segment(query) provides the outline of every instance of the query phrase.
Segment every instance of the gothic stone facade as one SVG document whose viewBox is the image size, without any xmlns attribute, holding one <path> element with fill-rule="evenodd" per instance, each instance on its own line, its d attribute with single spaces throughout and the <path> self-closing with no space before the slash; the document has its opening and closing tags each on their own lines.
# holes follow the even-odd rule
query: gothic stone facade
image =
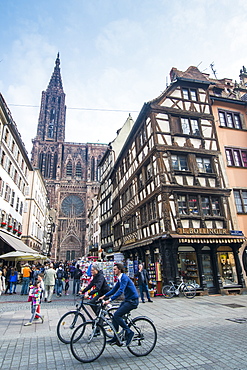
<svg viewBox="0 0 247 370">
<path fill-rule="evenodd" d="M 91 206 L 91 200 L 98 192 L 99 187 L 98 178 L 98 170 L 97 166 L 106 149 L 106 144 L 83 143 L 85 144 L 65 142 L 65 119 L 66 113 L 65 98 L 60 71 L 60 60 L 58 55 L 56 61 L 55 67 L 46 91 L 42 92 L 42 96 L 37 135 L 33 141 L 32 158 L 32 162 L 33 166 L 39 168 L 46 181 L 47 188 L 50 202 L 50 207 L 56 210 L 55 229 L 51 252 L 51 257 L 58 260 L 74 260 L 86 255 L 88 244 L 86 238 L 86 233 L 87 213 Z"/>
</svg>

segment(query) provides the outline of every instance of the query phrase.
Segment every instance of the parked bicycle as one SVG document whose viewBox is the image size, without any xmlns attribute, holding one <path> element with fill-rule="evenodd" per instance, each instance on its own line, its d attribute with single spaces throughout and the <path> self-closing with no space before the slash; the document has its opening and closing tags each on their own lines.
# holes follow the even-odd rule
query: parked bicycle
<svg viewBox="0 0 247 370">
<path fill-rule="evenodd" d="M 98 316 L 93 320 L 84 322 L 73 331 L 70 343 L 70 348 L 73 355 L 78 361 L 85 363 L 93 362 L 94 361 L 101 356 L 105 348 L 106 342 L 106 327 L 101 324 L 102 322 L 112 329 L 113 332 L 117 339 L 117 345 L 120 347 L 125 345 L 125 332 L 122 328 L 121 332 L 116 332 L 109 314 L 105 308 L 102 301 L 98 303 L 99 311 Z M 135 333 L 130 345 L 127 346 L 128 350 L 134 355 L 139 357 L 148 355 L 155 347 L 157 339 L 157 334 L 156 329 L 153 323 L 149 318 L 142 316 L 132 318 L 129 312 L 124 318 L 131 329 Z"/>
<path fill-rule="evenodd" d="M 194 285 L 193 284 L 185 283 L 183 280 L 183 278 L 181 278 L 181 281 L 179 285 L 174 284 L 171 280 L 170 283 L 170 285 L 167 285 L 163 286 L 162 291 L 163 296 L 168 299 L 174 297 L 175 295 L 177 296 L 182 292 L 185 297 L 191 299 L 195 297 L 196 293 L 196 289 Z"/>
<path fill-rule="evenodd" d="M 80 325 L 88 320 L 95 320 L 92 316 L 90 311 L 85 307 L 94 305 L 90 302 L 84 302 L 84 294 L 80 298 L 81 302 L 76 304 L 76 309 L 68 312 L 63 315 L 58 322 L 57 327 L 57 335 L 60 341 L 66 344 L 69 344 L 74 330 Z M 112 306 L 106 310 L 109 319 L 112 317 L 117 308 L 116 306 Z M 114 333 L 110 327 L 106 326 L 105 328 L 106 336 L 112 338 Z"/>
</svg>

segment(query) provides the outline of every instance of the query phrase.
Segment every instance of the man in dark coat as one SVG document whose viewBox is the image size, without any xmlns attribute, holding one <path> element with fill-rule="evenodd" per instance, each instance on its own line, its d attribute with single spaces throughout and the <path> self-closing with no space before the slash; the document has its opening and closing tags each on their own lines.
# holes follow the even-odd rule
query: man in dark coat
<svg viewBox="0 0 247 370">
<path fill-rule="evenodd" d="M 148 302 L 153 302 L 150 297 L 148 286 L 149 276 L 147 270 L 144 269 L 142 264 L 138 264 L 140 265 L 138 266 L 139 270 L 137 274 L 139 290 L 140 290 L 141 299 L 143 303 L 145 303 L 144 296 L 144 292 L 146 292 L 146 297 L 147 295 Z"/>
<path fill-rule="evenodd" d="M 95 297 L 91 299 L 91 303 L 93 303 L 99 299 L 99 297 L 103 296 L 104 295 L 110 290 L 103 274 L 102 270 L 100 270 L 99 265 L 95 262 L 92 266 L 91 271 L 93 278 L 91 282 L 87 285 L 87 287 L 80 291 L 80 294 L 83 294 L 89 290 L 94 287 L 94 289 L 90 291 L 89 296 L 91 296 L 97 293 L 98 293 Z M 97 308 L 94 306 L 92 306 L 93 311 L 97 314 Z"/>
</svg>

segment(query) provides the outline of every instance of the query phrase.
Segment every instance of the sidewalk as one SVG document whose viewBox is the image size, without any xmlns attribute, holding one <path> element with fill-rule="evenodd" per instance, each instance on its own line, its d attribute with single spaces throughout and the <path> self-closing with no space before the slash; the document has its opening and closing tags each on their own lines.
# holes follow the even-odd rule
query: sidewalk
<svg viewBox="0 0 247 370">
<path fill-rule="evenodd" d="M 104 352 L 100 358 L 91 364 L 80 364 L 72 355 L 68 346 L 57 340 L 56 329 L 57 322 L 61 315 L 75 306 L 72 296 L 63 297 L 55 300 L 51 303 L 43 303 L 41 310 L 45 318 L 44 325 L 38 322 L 28 327 L 22 326 L 30 317 L 30 305 L 23 296 L 0 296 L 0 313 L 2 308 L 8 309 L 0 314 L 0 368 L 4 370 L 69 369 L 115 369 L 117 364 L 118 369 L 167 369 L 171 370 L 180 369 L 198 370 L 203 369 L 214 369 L 221 370 L 226 369 L 247 370 L 247 337 L 246 332 L 247 326 L 247 295 L 195 297 L 191 300 L 184 298 L 173 298 L 169 300 L 159 297 L 155 298 L 153 303 L 140 304 L 137 310 L 133 311 L 133 316 L 144 315 L 153 319 L 158 332 L 158 342 L 153 352 L 146 357 L 134 357 L 127 349 L 107 345 Z M 241 323 L 235 321 L 240 319 L 246 319 Z"/>
</svg>

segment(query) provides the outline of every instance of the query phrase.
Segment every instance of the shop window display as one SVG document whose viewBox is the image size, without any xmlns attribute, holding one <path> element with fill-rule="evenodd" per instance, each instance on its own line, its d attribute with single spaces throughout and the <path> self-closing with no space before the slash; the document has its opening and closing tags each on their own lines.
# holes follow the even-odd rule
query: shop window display
<svg viewBox="0 0 247 370">
<path fill-rule="evenodd" d="M 238 284 L 237 274 L 235 264 L 234 256 L 232 252 L 217 252 L 219 271 L 220 273 L 223 286 L 224 287 L 226 286 Z"/>
<path fill-rule="evenodd" d="M 196 284 L 198 288 L 199 286 L 199 277 L 198 270 L 196 253 L 194 252 L 179 252 L 178 257 L 179 258 L 178 263 L 178 269 L 181 276 L 188 282 Z"/>
</svg>

